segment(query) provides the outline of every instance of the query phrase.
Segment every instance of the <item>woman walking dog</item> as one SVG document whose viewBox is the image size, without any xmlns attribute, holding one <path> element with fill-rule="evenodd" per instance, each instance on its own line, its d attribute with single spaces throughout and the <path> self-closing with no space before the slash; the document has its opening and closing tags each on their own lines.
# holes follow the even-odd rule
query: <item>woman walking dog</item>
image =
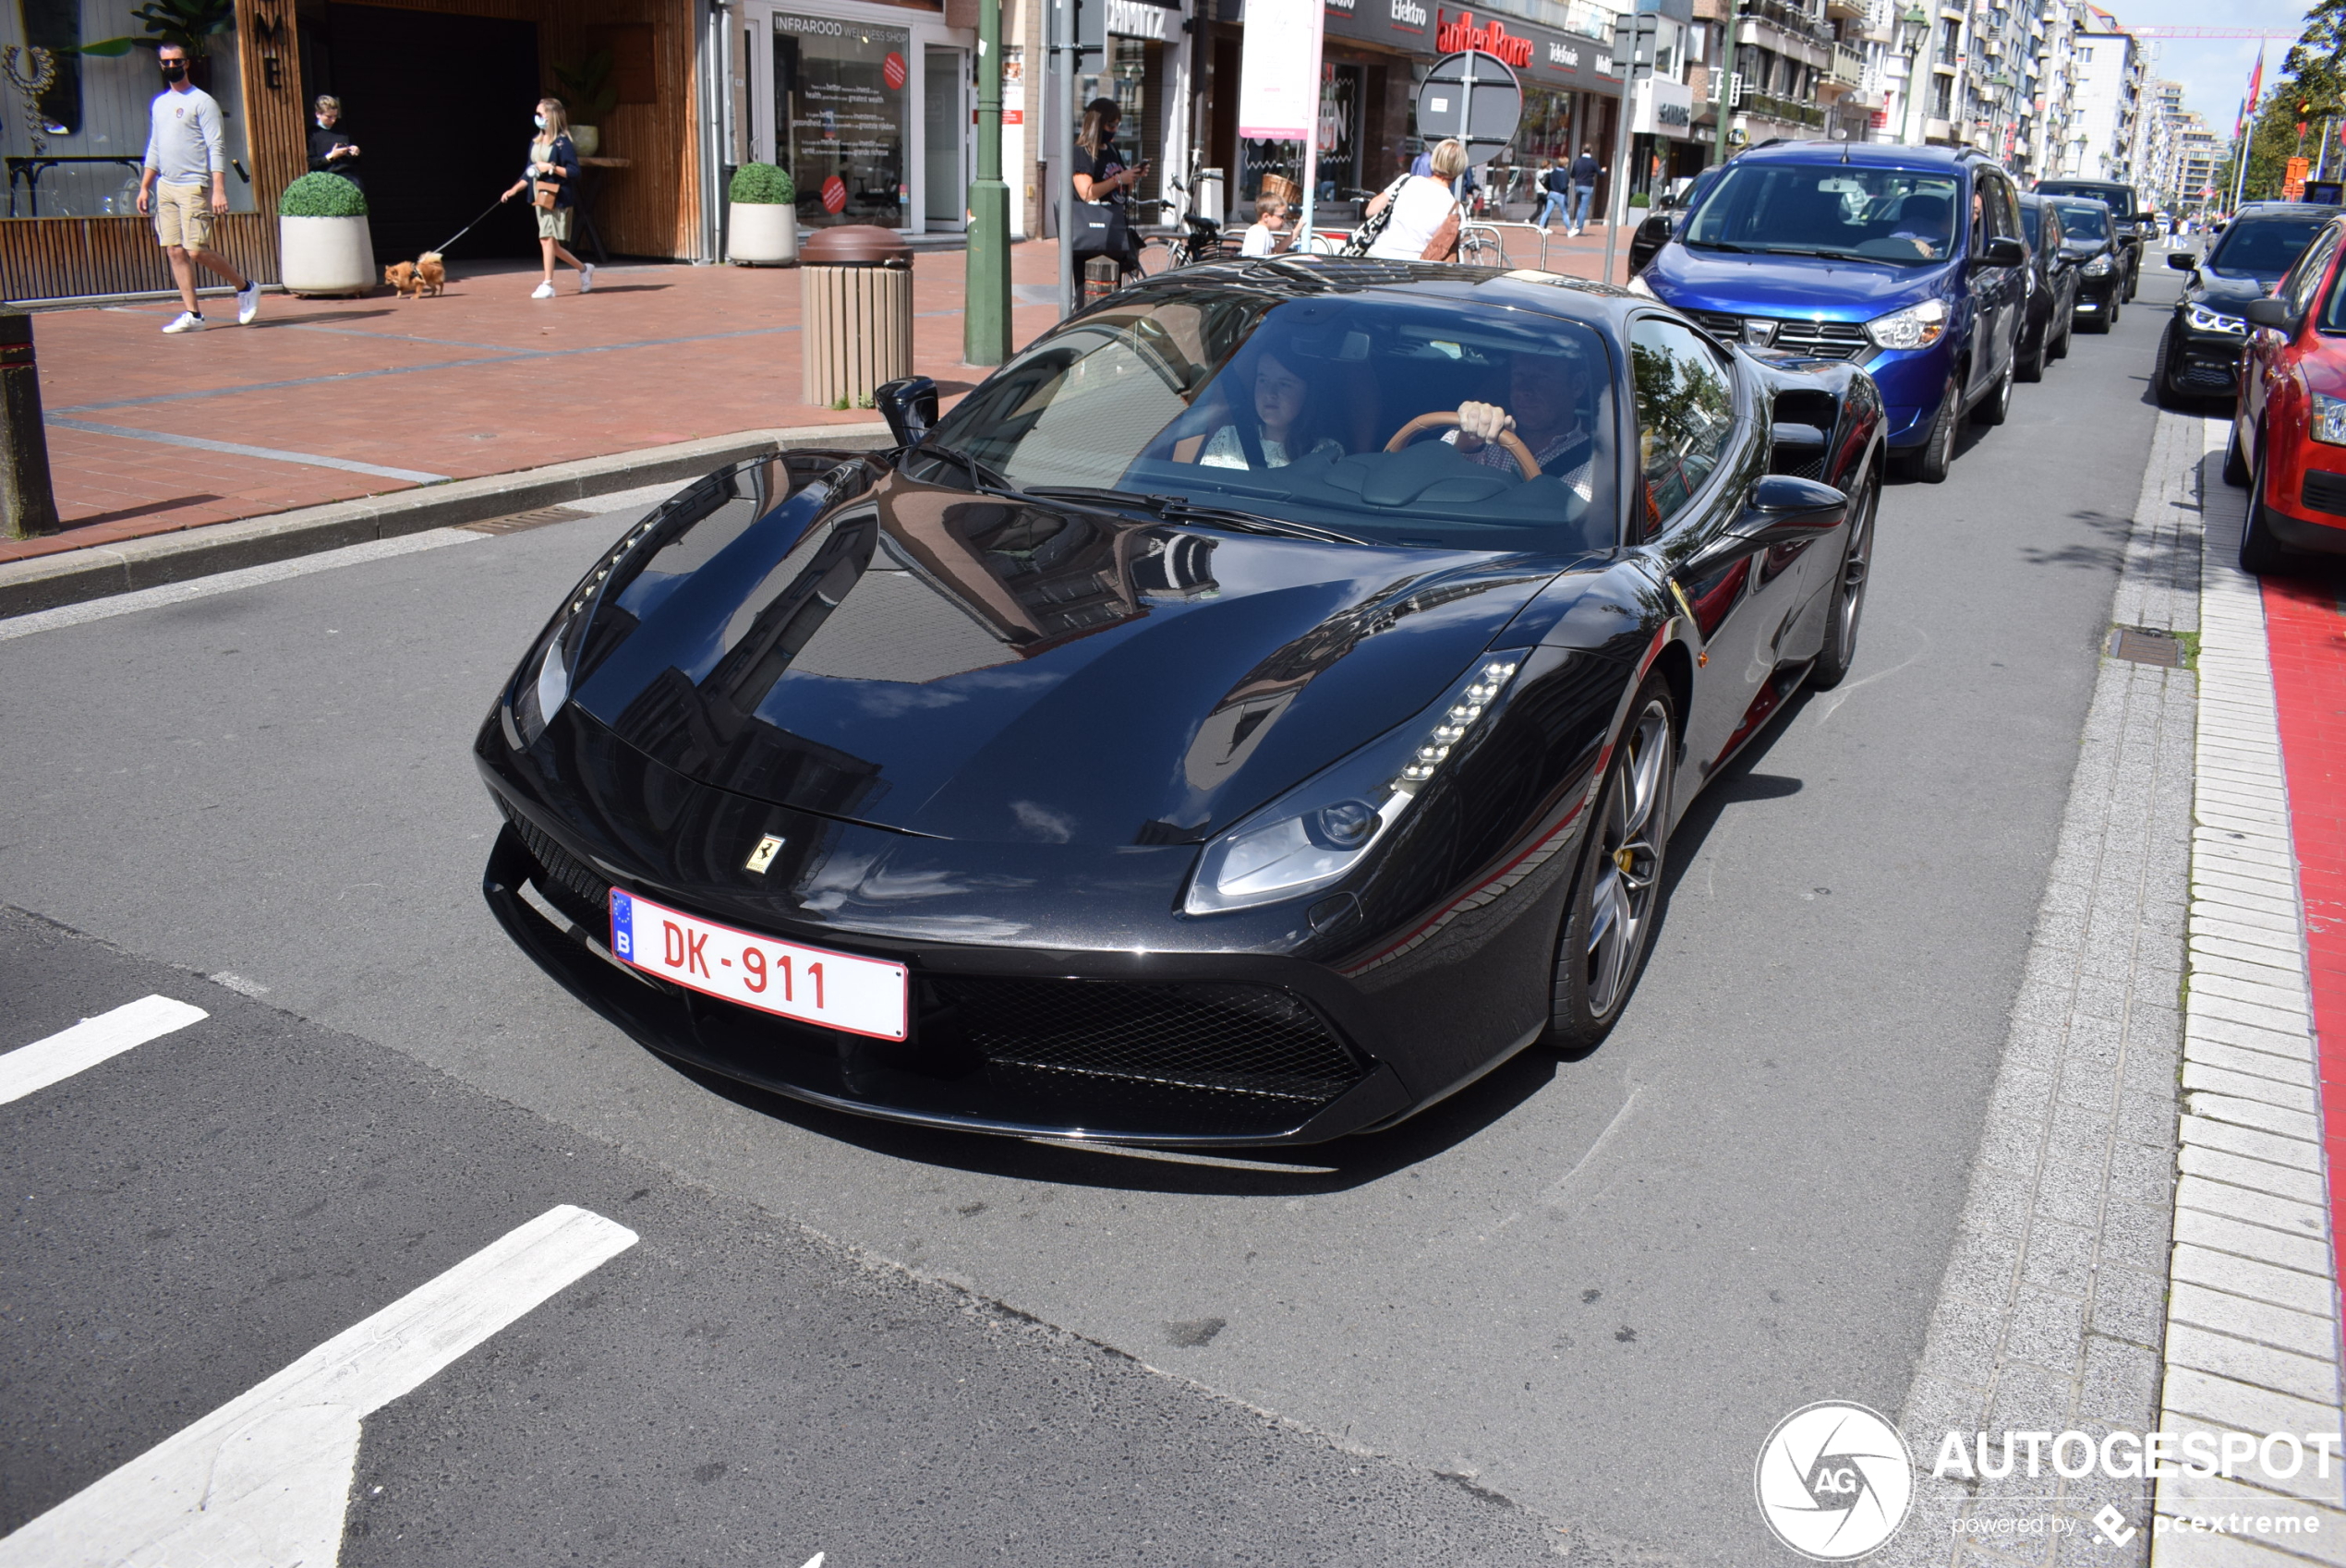
<svg viewBox="0 0 2346 1568">
<path fill-rule="evenodd" d="M 543 264 L 543 279 L 530 296 L 535 299 L 552 298 L 555 294 L 553 276 L 558 258 L 580 272 L 579 294 L 591 292 L 595 267 L 581 260 L 567 248 L 574 220 L 573 187 L 580 168 L 578 153 L 568 133 L 566 112 L 559 99 L 540 99 L 536 107 L 537 136 L 530 145 L 528 164 L 520 179 L 502 196 L 507 201 L 527 190 L 532 192 Z"/>
</svg>

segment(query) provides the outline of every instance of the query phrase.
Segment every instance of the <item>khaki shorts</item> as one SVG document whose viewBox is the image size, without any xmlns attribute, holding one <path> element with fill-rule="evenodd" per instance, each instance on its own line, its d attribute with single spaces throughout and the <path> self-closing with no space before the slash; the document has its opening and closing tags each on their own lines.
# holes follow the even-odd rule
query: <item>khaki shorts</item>
<svg viewBox="0 0 2346 1568">
<path fill-rule="evenodd" d="M 163 247 L 181 247 L 191 253 L 202 251 L 210 241 L 213 221 L 208 187 L 197 185 L 179 186 L 157 182 L 153 197 L 153 221 L 160 243 Z"/>
<path fill-rule="evenodd" d="M 571 239 L 574 209 L 566 207 L 559 207 L 551 211 L 538 210 L 536 213 L 538 236 L 542 239 L 551 238 L 564 245 Z"/>
</svg>

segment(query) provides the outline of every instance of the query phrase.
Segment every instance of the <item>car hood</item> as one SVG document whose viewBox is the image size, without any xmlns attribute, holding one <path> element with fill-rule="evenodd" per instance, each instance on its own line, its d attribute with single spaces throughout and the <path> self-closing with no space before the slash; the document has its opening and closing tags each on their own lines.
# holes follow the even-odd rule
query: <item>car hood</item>
<svg viewBox="0 0 2346 1568">
<path fill-rule="evenodd" d="M 1939 294 L 1947 270 L 1944 262 L 1912 269 L 1858 259 L 1746 255 L 1696 250 L 1675 240 L 1663 247 L 1642 276 L 1659 299 L 1679 309 L 1762 316 L 1794 314 L 1818 320 L 1860 322 Z"/>
<path fill-rule="evenodd" d="M 680 581 L 636 600 L 642 616 L 588 635 L 599 655 L 574 700 L 630 746 L 701 782 L 774 803 L 916 834 L 979 841 L 1107 845 L 1197 841 L 1434 702 L 1566 561 L 1548 557 L 1321 543 L 1172 525 L 921 485 L 893 474 L 872 493 L 805 520 L 781 507 Z"/>
<path fill-rule="evenodd" d="M 2200 304 L 2235 315 L 2240 314 L 2247 303 L 2268 295 L 2278 279 L 2268 280 L 2247 274 L 2219 274 L 2203 268 L 2193 272 L 2184 295 L 2184 304 Z"/>
</svg>

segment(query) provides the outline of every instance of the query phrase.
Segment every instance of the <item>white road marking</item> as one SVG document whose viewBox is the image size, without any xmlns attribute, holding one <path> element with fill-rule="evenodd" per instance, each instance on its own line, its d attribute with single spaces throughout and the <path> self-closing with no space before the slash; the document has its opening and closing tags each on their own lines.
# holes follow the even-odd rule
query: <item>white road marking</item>
<svg viewBox="0 0 2346 1568">
<path fill-rule="evenodd" d="M 212 574 L 183 582 L 125 593 L 0 620 L 0 641 L 49 630 L 180 603 L 336 568 L 445 547 L 482 542 L 486 536 L 451 527 L 375 540 L 268 564 Z"/>
<path fill-rule="evenodd" d="M 141 1044 L 208 1018 L 205 1010 L 156 994 L 81 1022 L 57 1034 L 0 1055 L 0 1104 L 20 1099 Z"/>
<path fill-rule="evenodd" d="M 0 1568 L 165 1568 L 184 1563 L 213 1568 L 329 1568 L 337 1562 L 364 1417 L 412 1391 L 483 1342 L 635 1243 L 636 1234 L 599 1214 L 563 1204 L 524 1224 L 0 1540 Z"/>
</svg>

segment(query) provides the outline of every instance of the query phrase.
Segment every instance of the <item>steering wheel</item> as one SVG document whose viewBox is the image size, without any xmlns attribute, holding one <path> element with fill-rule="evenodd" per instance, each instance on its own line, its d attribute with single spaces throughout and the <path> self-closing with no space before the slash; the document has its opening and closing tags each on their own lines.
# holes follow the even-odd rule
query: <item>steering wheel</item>
<svg viewBox="0 0 2346 1568">
<path fill-rule="evenodd" d="M 1456 412 L 1435 411 L 1416 416 L 1402 426 L 1388 441 L 1384 450 L 1387 452 L 1398 452 L 1423 430 L 1445 426 L 1456 427 L 1461 423 Z M 1542 469 L 1530 449 L 1513 431 L 1503 431 L 1494 440 L 1514 458 L 1526 480 L 1541 477 Z"/>
</svg>

